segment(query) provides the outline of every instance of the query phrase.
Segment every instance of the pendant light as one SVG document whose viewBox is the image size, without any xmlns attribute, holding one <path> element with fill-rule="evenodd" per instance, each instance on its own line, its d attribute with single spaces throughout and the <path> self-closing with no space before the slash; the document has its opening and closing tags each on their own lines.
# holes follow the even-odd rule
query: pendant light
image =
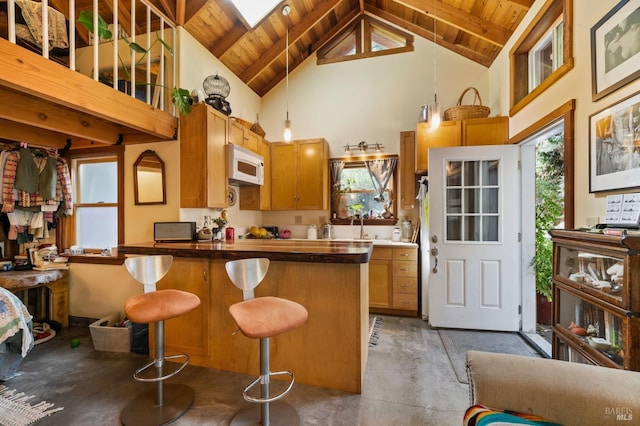
<svg viewBox="0 0 640 426">
<path fill-rule="evenodd" d="M 289 117 L 288 109 L 289 103 L 289 41 L 288 37 L 289 23 L 287 19 L 286 38 L 286 49 L 285 53 L 286 71 L 286 119 L 284 120 L 284 124 L 283 137 L 285 142 L 290 142 L 292 139 L 291 123 Z M 288 16 L 291 10 L 289 5 L 285 5 L 282 9 L 282 14 L 286 17 Z"/>
<path fill-rule="evenodd" d="M 436 0 L 434 0 L 433 4 L 433 8 L 434 48 L 433 56 L 434 60 L 434 103 L 430 106 L 431 124 L 431 128 L 436 128 L 440 126 L 441 120 L 441 112 L 440 105 L 437 100 L 437 34 L 437 30 L 435 14 L 436 6 Z"/>
</svg>

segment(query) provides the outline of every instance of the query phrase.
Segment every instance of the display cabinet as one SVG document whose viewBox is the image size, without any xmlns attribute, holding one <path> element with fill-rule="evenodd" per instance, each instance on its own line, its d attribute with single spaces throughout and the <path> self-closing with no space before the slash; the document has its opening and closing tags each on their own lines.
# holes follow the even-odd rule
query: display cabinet
<svg viewBox="0 0 640 426">
<path fill-rule="evenodd" d="M 638 279 L 640 260 L 640 235 L 624 235 L 616 236 L 575 230 L 552 230 L 553 252 L 553 293 L 554 309 L 553 332 L 553 357 L 562 360 L 640 371 L 640 283 Z"/>
</svg>

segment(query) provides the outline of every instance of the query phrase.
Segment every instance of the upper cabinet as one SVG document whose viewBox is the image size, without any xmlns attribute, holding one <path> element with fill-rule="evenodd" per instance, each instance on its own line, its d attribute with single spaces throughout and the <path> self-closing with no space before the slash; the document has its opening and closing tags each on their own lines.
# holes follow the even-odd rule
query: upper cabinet
<svg viewBox="0 0 640 426">
<path fill-rule="evenodd" d="M 271 144 L 271 210 L 323 210 L 329 208 L 329 147 L 327 141 L 323 139 L 294 140 L 290 143 L 278 142 Z"/>
<path fill-rule="evenodd" d="M 243 147 L 257 153 L 259 152 L 259 147 L 261 139 L 263 138 L 250 130 L 242 124 L 231 117 L 228 121 L 229 122 L 228 135 L 228 139 L 229 143 L 233 143 L 235 145 Z"/>
<path fill-rule="evenodd" d="M 227 126 L 227 117 L 204 103 L 200 103 L 193 106 L 191 113 L 187 116 L 182 118 L 180 128 L 180 207 L 185 208 L 224 208 L 228 206 L 228 186 L 226 160 Z"/>
<path fill-rule="evenodd" d="M 508 117 L 504 116 L 454 121 L 445 121 L 437 128 L 431 130 L 430 123 L 418 123 L 416 139 L 416 173 L 425 173 L 428 168 L 428 149 L 433 148 L 457 146 L 468 146 L 483 145 L 504 144 L 508 142 Z"/>
</svg>

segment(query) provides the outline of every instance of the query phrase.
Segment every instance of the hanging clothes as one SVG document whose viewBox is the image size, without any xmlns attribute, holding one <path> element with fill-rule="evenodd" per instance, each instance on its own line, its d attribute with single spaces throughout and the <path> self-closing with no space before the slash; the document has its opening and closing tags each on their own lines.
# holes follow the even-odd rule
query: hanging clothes
<svg viewBox="0 0 640 426">
<path fill-rule="evenodd" d="M 42 152 L 27 148 L 20 148 L 20 160 L 16 171 L 15 186 L 18 190 L 24 191 L 28 193 L 36 193 L 46 200 L 55 198 L 56 194 L 57 168 L 56 167 L 57 159 L 42 153 Z"/>
</svg>

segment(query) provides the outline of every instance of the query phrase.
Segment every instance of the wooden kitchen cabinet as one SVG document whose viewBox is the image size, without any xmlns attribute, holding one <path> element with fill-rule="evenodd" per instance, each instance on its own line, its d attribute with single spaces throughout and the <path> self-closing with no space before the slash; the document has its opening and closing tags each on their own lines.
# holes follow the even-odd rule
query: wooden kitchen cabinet
<svg viewBox="0 0 640 426">
<path fill-rule="evenodd" d="M 425 173 L 428 168 L 428 149 L 433 148 L 457 146 L 469 146 L 503 144 L 508 142 L 508 117 L 500 116 L 484 118 L 454 121 L 443 121 L 437 129 L 431 129 L 430 123 L 418 123 L 416 135 L 416 173 Z"/>
<path fill-rule="evenodd" d="M 640 236 L 615 236 L 568 230 L 551 230 L 553 245 L 553 301 L 554 305 L 552 354 L 555 359 L 631 370 L 640 371 Z"/>
<path fill-rule="evenodd" d="M 174 318 L 165 321 L 165 350 L 167 354 L 188 353 L 195 365 L 208 365 L 210 353 L 210 283 L 209 260 L 198 258 L 184 258 L 174 257 L 172 264 L 167 274 L 157 284 L 157 289 L 176 289 L 185 291 L 196 295 L 200 298 L 201 304 L 197 309 L 187 314 Z M 154 340 L 152 327 L 150 327 L 150 335 L 149 342 L 152 348 Z"/>
<path fill-rule="evenodd" d="M 226 143 L 227 139 L 227 117 L 204 103 L 200 103 L 193 106 L 190 114 L 181 119 L 180 128 L 180 208 L 226 208 L 228 204 L 228 184 Z"/>
<path fill-rule="evenodd" d="M 264 169 L 264 184 L 259 186 L 253 185 L 240 186 L 239 192 L 239 206 L 241 210 L 271 210 L 271 162 L 270 143 L 261 138 L 258 145 L 258 154 L 263 157 Z"/>
<path fill-rule="evenodd" d="M 392 248 L 388 247 L 374 247 L 369 264 L 369 308 L 392 308 L 393 302 L 393 288 L 392 261 L 393 257 Z"/>
<path fill-rule="evenodd" d="M 260 143 L 263 138 L 250 130 L 240 123 L 232 118 L 228 118 L 228 142 L 245 148 L 257 153 L 259 153 L 259 147 Z"/>
<path fill-rule="evenodd" d="M 326 139 L 319 139 L 297 140 L 289 143 L 277 142 L 271 144 L 271 210 L 325 210 L 329 208 L 329 148 Z"/>
<path fill-rule="evenodd" d="M 412 131 L 400 132 L 400 209 L 412 209 L 415 205 L 416 188 L 415 161 L 415 132 Z"/>
<path fill-rule="evenodd" d="M 417 246 L 410 246 L 394 247 L 378 246 L 374 247 L 369 265 L 369 304 L 371 312 L 388 313 L 411 316 L 417 316 L 418 306 L 418 269 Z"/>
</svg>

